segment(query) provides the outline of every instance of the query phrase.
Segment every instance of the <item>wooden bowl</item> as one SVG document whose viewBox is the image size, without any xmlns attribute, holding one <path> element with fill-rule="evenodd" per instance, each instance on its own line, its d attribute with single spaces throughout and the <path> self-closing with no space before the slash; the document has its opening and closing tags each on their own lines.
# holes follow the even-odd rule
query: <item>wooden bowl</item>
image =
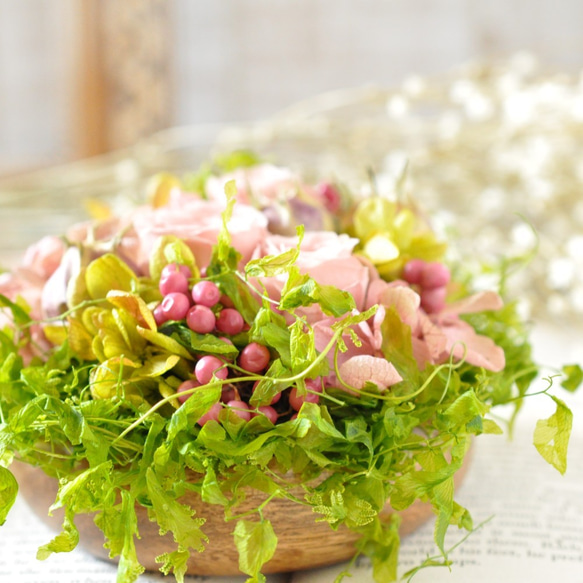
<svg viewBox="0 0 583 583">
<path fill-rule="evenodd" d="M 302 506 L 285 499 L 274 499 L 265 507 L 264 516 L 270 520 L 279 539 L 274 557 L 263 568 L 264 573 L 288 572 L 325 566 L 351 559 L 355 552 L 354 544 L 359 536 L 343 526 L 334 532 L 326 522 L 314 522 L 317 517 L 309 506 Z M 239 575 L 238 556 L 233 540 L 235 521 L 225 522 L 223 507 L 204 503 L 197 494 L 189 492 L 180 500 L 195 508 L 197 516 L 207 518 L 203 530 L 210 540 L 204 552 L 192 556 L 188 564 L 188 573 L 195 575 Z M 21 493 L 34 512 L 53 529 L 59 532 L 62 522 L 62 512 L 55 512 L 51 518 L 46 512 L 55 499 L 58 486 L 57 481 L 38 468 L 16 462 L 11 467 L 19 481 Z M 149 571 L 157 571 L 160 565 L 154 559 L 161 554 L 175 550 L 176 546 L 170 534 L 161 537 L 156 523 L 149 521 L 146 508 L 137 506 L 138 527 L 141 538 L 136 540 L 137 555 L 143 566 Z M 80 532 L 80 545 L 96 557 L 109 561 L 108 551 L 103 547 L 103 533 L 94 525 L 92 515 L 77 515 L 75 522 Z M 433 515 L 431 505 L 417 502 L 401 513 L 402 519 L 400 530 L 401 535 L 407 535 L 427 521 Z M 266 498 L 263 493 L 250 489 L 246 500 L 237 510 L 241 513 L 258 506 Z M 467 462 L 455 476 L 456 486 L 460 483 L 467 469 Z M 392 510 L 388 504 L 380 515 L 384 518 L 390 516 Z"/>
</svg>

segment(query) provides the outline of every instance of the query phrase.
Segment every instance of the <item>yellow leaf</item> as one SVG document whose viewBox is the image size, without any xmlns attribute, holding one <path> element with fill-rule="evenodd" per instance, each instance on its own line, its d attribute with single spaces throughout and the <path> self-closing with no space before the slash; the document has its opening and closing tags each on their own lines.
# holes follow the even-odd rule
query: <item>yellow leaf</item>
<svg viewBox="0 0 583 583">
<path fill-rule="evenodd" d="M 164 349 L 173 354 L 181 356 L 189 360 L 194 360 L 193 356 L 180 344 L 173 339 L 163 334 L 137 326 L 138 333 L 151 343 Z"/>
<path fill-rule="evenodd" d="M 53 345 L 60 346 L 66 341 L 68 336 L 68 332 L 66 326 L 58 325 L 47 325 L 43 327 L 43 332 L 47 338 Z"/>
<path fill-rule="evenodd" d="M 172 190 L 181 188 L 182 184 L 178 178 L 171 174 L 166 172 L 162 172 L 153 176 L 149 181 L 146 187 L 147 199 L 154 208 L 158 208 L 168 204 Z"/>
<path fill-rule="evenodd" d="M 137 295 L 117 290 L 112 290 L 106 295 L 109 302 L 117 307 L 127 311 L 136 319 L 140 326 L 148 328 L 155 331 L 157 328 L 155 320 L 152 313 L 142 298 Z"/>
<path fill-rule="evenodd" d="M 104 202 L 94 198 L 90 198 L 85 200 L 85 207 L 88 213 L 92 219 L 101 220 L 105 220 L 111 218 L 112 214 L 111 208 L 106 204 Z"/>
<path fill-rule="evenodd" d="M 92 348 L 93 337 L 86 329 L 80 321 L 74 318 L 68 318 L 69 328 L 68 334 L 71 350 L 84 360 L 95 360 L 96 358 L 95 354 Z"/>
<path fill-rule="evenodd" d="M 85 276 L 85 280 L 89 294 L 92 299 L 96 299 L 105 298 L 111 290 L 119 290 L 129 292 L 137 285 L 137 279 L 135 274 L 123 261 L 113 254 L 106 254 L 90 263 L 86 270 Z"/>
</svg>

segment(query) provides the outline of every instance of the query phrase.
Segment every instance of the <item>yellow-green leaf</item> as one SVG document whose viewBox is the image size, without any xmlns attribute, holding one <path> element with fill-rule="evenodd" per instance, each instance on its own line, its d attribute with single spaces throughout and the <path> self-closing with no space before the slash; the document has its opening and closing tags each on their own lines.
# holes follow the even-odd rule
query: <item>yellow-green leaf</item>
<svg viewBox="0 0 583 583">
<path fill-rule="evenodd" d="M 117 290 L 111 290 L 106 296 L 108 301 L 115 306 L 130 313 L 132 317 L 136 319 L 140 326 L 150 328 L 152 331 L 157 329 L 156 323 L 152 313 L 142 298 L 135 294 Z"/>
<path fill-rule="evenodd" d="M 178 355 L 189 360 L 194 360 L 193 356 L 180 344 L 173 339 L 161 333 L 146 329 L 139 326 L 137 328 L 138 333 L 151 343 L 170 352 L 170 353 Z"/>
<path fill-rule="evenodd" d="M 112 254 L 105 254 L 89 264 L 86 271 L 85 278 L 88 293 L 92 299 L 97 299 L 106 298 L 107 294 L 112 290 L 117 290 L 129 292 L 137 286 L 137 278 L 133 271 L 120 259 Z"/>
<path fill-rule="evenodd" d="M 572 427 L 572 420 L 573 416 L 571 411 L 562 400 L 552 395 L 551 397 L 557 406 L 555 413 L 547 419 L 538 421 L 535 428 L 533 442 L 542 457 L 562 474 L 564 474 L 567 468 L 567 453 L 569 440 Z"/>
</svg>

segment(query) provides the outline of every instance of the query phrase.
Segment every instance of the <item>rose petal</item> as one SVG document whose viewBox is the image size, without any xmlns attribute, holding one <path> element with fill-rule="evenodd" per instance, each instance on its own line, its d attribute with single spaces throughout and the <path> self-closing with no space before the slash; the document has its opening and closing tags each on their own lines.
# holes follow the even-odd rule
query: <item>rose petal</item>
<svg viewBox="0 0 583 583">
<path fill-rule="evenodd" d="M 402 377 L 398 373 L 393 365 L 383 358 L 380 358 L 368 355 L 359 355 L 351 358 L 340 366 L 340 374 L 343 380 L 348 384 L 357 389 L 363 389 L 367 381 L 377 385 L 380 390 L 385 390 L 390 386 L 402 380 Z"/>
<path fill-rule="evenodd" d="M 440 328 L 447 339 L 447 346 L 445 352 L 441 355 L 440 362 L 446 362 L 449 358 L 451 351 L 457 360 L 461 359 L 465 356 L 465 361 L 470 364 L 481 367 L 494 372 L 498 372 L 504 369 L 505 363 L 505 355 L 503 349 L 498 346 L 489 338 L 485 336 L 478 335 L 470 325 L 462 321 L 457 321 L 456 323 Z"/>
<path fill-rule="evenodd" d="M 499 295 L 492 291 L 485 291 L 470 296 L 454 303 L 447 305 L 446 308 L 439 313 L 438 317 L 457 315 L 465 313 L 471 313 L 494 310 L 500 310 L 503 306 L 503 302 Z"/>
</svg>

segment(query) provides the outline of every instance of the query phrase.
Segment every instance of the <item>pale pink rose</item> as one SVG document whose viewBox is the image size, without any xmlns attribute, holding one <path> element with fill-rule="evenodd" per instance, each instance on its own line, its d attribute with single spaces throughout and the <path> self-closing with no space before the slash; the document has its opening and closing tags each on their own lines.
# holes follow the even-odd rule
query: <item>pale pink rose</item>
<svg viewBox="0 0 583 583">
<path fill-rule="evenodd" d="M 246 204 L 253 204 L 260 208 L 269 206 L 279 200 L 286 200 L 295 196 L 298 189 L 299 179 L 291 170 L 268 164 L 262 164 L 250 167 L 237 169 L 233 172 L 219 176 L 212 176 L 207 179 L 205 186 L 205 192 L 209 200 L 219 202 L 224 206 L 226 199 L 224 189 L 227 182 L 235 180 L 237 191 L 237 201 Z"/>
<path fill-rule="evenodd" d="M 222 227 L 222 213 L 225 207 L 217 202 L 202 200 L 187 194 L 178 193 L 172 196 L 168 205 L 158 208 L 143 208 L 136 211 L 133 218 L 133 232 L 127 236 L 135 236 L 137 243 L 133 258 L 142 269 L 146 268 L 155 242 L 160 236 L 173 235 L 184 240 L 192 251 L 199 267 L 206 267 L 209 263 L 213 247 L 217 242 L 218 235 Z M 248 205 L 235 204 L 228 228 L 231 238 L 231 244 L 242 256 L 242 261 L 247 263 L 255 250 L 267 234 L 267 221 L 263 214 Z"/>
<path fill-rule="evenodd" d="M 316 232 L 306 232 L 300 248 L 300 252 L 296 265 L 301 273 L 310 275 L 316 282 L 322 285 L 329 285 L 350 293 L 354 298 L 357 310 L 361 311 L 364 307 L 370 275 L 368 266 L 364 264 L 352 252 L 358 241 L 346 235 L 339 235 L 333 232 Z M 262 243 L 256 251 L 255 256 L 277 255 L 297 246 L 297 237 L 285 237 L 277 235 L 269 235 Z M 262 278 L 262 282 L 271 298 L 278 300 L 287 279 L 287 275 L 266 278 Z M 308 321 L 312 322 L 323 318 L 319 306 L 315 305 L 297 312 L 308 316 Z"/>
<path fill-rule="evenodd" d="M 46 236 L 28 248 L 24 255 L 22 263 L 22 268 L 29 270 L 46 280 L 57 268 L 65 251 L 66 246 L 63 240 L 57 237 L 51 236 Z"/>
</svg>

